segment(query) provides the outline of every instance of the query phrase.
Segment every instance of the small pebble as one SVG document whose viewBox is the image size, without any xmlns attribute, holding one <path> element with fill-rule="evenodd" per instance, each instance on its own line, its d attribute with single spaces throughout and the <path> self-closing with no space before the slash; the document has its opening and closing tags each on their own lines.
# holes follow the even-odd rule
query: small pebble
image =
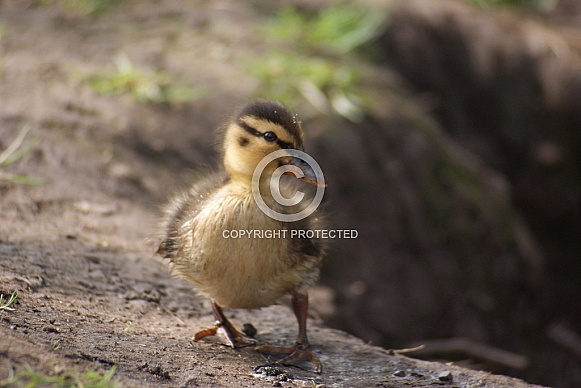
<svg viewBox="0 0 581 388">
<path fill-rule="evenodd" d="M 396 370 L 398 371 L 394 372 L 394 376 L 399 377 L 404 377 L 406 376 L 406 372 L 402 370 Z"/>
<path fill-rule="evenodd" d="M 257 333 L 257 329 L 250 323 L 245 323 L 243 326 L 243 330 L 244 334 L 251 338 L 253 338 L 255 337 Z"/>
<path fill-rule="evenodd" d="M 268 377 L 274 377 L 279 375 L 284 374 L 284 371 L 276 367 L 275 367 L 268 365 L 264 365 L 262 366 L 258 366 L 254 368 L 254 373 Z"/>
<path fill-rule="evenodd" d="M 453 378 L 452 373 L 449 371 L 442 371 L 438 376 L 438 380 L 445 382 L 452 382 Z"/>
</svg>

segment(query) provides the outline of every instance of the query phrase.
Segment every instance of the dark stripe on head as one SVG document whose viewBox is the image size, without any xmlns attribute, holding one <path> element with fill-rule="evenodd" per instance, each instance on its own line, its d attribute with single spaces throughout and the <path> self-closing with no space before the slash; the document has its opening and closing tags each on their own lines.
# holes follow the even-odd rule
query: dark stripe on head
<svg viewBox="0 0 581 388">
<path fill-rule="evenodd" d="M 252 127 L 242 120 L 238 120 L 238 125 L 252 135 L 258 137 L 263 137 L 264 133 L 261 132 Z M 277 138 L 276 142 L 280 147 L 282 149 L 293 149 L 294 145 L 288 142 L 283 141 Z"/>
<path fill-rule="evenodd" d="M 277 102 L 265 100 L 259 100 L 245 105 L 239 112 L 236 117 L 237 121 L 240 122 L 242 117 L 249 116 L 253 116 L 257 118 L 269 121 L 282 127 L 294 138 L 298 148 L 302 148 L 304 142 L 302 130 L 297 120 L 284 105 Z M 282 144 L 280 148 L 284 148 Z"/>
<path fill-rule="evenodd" d="M 258 137 L 262 137 L 263 135 L 262 133 L 258 131 L 254 128 L 249 125 L 242 120 L 238 120 L 238 125 L 242 127 L 244 129 L 249 133 L 254 136 Z"/>
</svg>

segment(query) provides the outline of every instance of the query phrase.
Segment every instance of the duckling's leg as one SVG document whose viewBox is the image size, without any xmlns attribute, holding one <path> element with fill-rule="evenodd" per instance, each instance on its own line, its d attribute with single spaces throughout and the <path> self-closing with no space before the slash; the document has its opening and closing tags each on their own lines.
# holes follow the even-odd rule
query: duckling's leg
<svg viewBox="0 0 581 388">
<path fill-rule="evenodd" d="M 295 345 L 288 347 L 279 347 L 268 345 L 260 346 L 256 349 L 262 353 L 288 355 L 275 363 L 286 365 L 293 365 L 301 361 L 308 361 L 312 363 L 317 373 L 322 373 L 322 365 L 318 359 L 314 357 L 310 349 L 310 344 L 307 337 L 307 323 L 308 301 L 308 294 L 294 293 L 291 300 L 292 306 L 299 325 L 299 331 Z"/>
<path fill-rule="evenodd" d="M 199 331 L 195 334 L 194 341 L 198 341 L 207 336 L 212 336 L 216 335 L 219 329 L 223 333 L 226 339 L 226 345 L 234 348 L 238 348 L 256 344 L 256 341 L 239 332 L 229 321 L 225 316 L 220 306 L 213 301 L 212 302 L 212 308 L 216 327 Z"/>
</svg>

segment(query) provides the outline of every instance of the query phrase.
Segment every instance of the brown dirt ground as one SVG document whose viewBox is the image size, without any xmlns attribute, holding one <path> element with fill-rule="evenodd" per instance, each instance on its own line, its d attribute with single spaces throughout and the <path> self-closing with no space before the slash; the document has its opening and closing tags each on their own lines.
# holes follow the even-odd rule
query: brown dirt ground
<svg viewBox="0 0 581 388">
<path fill-rule="evenodd" d="M 0 42 L 0 149 L 4 149 L 25 125 L 31 128 L 28 139 L 40 138 L 39 146 L 5 171 L 43 178 L 44 184 L 32 187 L 0 181 L 0 291 L 4 296 L 17 289 L 19 295 L 14 311 L 0 311 L 0 381 L 27 365 L 44 374 L 53 375 L 67 371 L 77 374 L 90 369 L 104 372 L 117 365 L 115 378 L 122 386 L 313 386 L 313 382 L 330 386 L 438 386 L 445 383 L 436 377 L 444 370 L 452 371 L 453 386 L 529 386 L 517 380 L 394 355 L 339 331 L 324 328 L 316 314 L 329 304 L 325 289 L 314 293 L 310 337 L 326 369 L 321 376 L 295 368 L 280 368 L 288 377 L 263 377 L 253 374 L 254 368 L 269 361 L 252 349 L 233 350 L 213 343 L 193 343 L 190 338 L 197 328 L 212 324 L 207 303 L 195 296 L 188 285 L 169 276 L 166 264 L 154 257 L 155 244 L 150 240 L 158 208 L 172 187 L 182 186 L 192 172 L 182 166 L 198 167 L 212 160 L 212 130 L 254 86 L 234 64 L 254 42 L 241 31 L 257 20 L 250 7 L 235 1 L 158 1 L 147 4 L 127 2 L 105 17 L 91 18 L 57 6 L 37 6 L 31 1 L 5 1 L 0 4 L 1 37 Z M 160 66 L 194 84 L 209 87 L 212 92 L 194 106 L 137 104 L 127 95 L 112 98 L 96 95 L 78 81 L 76 74 L 111 68 L 111 57 L 125 51 L 134 62 Z M 291 342 L 297 325 L 285 305 L 254 311 L 231 311 L 234 323 L 252 322 L 258 330 L 258 342 Z M 223 80 L 238 79 L 234 85 Z"/>
</svg>

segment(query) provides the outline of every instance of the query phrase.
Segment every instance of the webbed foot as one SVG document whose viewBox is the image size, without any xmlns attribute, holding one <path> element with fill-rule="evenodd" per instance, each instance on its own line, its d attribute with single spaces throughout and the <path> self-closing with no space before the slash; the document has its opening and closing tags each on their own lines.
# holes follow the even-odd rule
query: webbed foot
<svg viewBox="0 0 581 388">
<path fill-rule="evenodd" d="M 224 344 L 232 348 L 238 348 L 255 345 L 256 341 L 249 337 L 239 332 L 229 321 L 224 315 L 220 306 L 213 302 L 212 303 L 213 314 L 216 320 L 214 328 L 205 329 L 200 331 L 195 334 L 194 339 L 196 342 L 208 336 L 213 336 L 220 334 L 225 340 Z"/>
<path fill-rule="evenodd" d="M 280 355 L 285 355 L 287 356 L 275 362 L 277 364 L 297 366 L 298 363 L 306 361 L 310 362 L 313 366 L 316 372 L 320 374 L 323 370 L 321 362 L 314 356 L 310 350 L 310 346 L 306 347 L 300 344 L 295 344 L 294 346 L 284 347 L 279 347 L 267 345 L 257 347 L 256 350 L 262 353 Z"/>
</svg>

